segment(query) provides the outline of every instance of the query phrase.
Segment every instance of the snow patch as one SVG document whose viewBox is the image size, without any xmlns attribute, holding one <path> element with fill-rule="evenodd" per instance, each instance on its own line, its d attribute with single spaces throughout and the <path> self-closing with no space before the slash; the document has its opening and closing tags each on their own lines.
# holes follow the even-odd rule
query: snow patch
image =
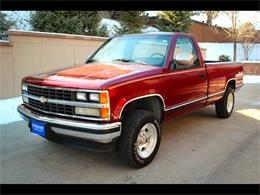
<svg viewBox="0 0 260 195">
<path fill-rule="evenodd" d="M 0 100 L 0 125 L 9 123 L 18 121 L 23 120 L 20 116 L 17 111 L 17 106 L 22 103 L 22 98 L 20 97 L 14 97 L 16 98 L 12 98 Z"/>
<path fill-rule="evenodd" d="M 146 27 L 147 28 L 140 30 L 144 33 L 155 32 L 159 32 L 159 29 L 156 28 L 151 26 L 150 26 Z"/>
<path fill-rule="evenodd" d="M 206 49 L 206 59 L 204 60 L 218 60 L 220 55 L 228 55 L 232 61 L 233 59 L 233 43 L 214 43 L 202 42 L 198 42 L 199 46 Z M 255 46 L 252 51 L 250 55 L 249 61 L 259 62 L 260 60 L 260 55 L 259 57 L 260 49 L 260 44 L 255 44 Z M 237 61 L 244 61 L 244 54 L 242 46 L 242 44 L 238 43 L 237 46 Z"/>
<path fill-rule="evenodd" d="M 244 75 L 243 80 L 244 83 L 247 84 L 253 84 L 260 83 L 260 75 Z"/>
<path fill-rule="evenodd" d="M 249 105 L 253 105 L 260 106 L 260 101 L 256 102 Z"/>
<path fill-rule="evenodd" d="M 117 34 L 116 29 L 120 29 L 121 26 L 119 22 L 115 20 L 111 19 L 103 18 L 100 23 L 100 26 L 104 25 L 106 26 L 109 37 L 112 37 L 116 35 Z M 141 30 L 144 33 L 154 32 L 158 32 L 160 31 L 156 28 L 151 26 L 147 26 L 147 27 Z"/>
<path fill-rule="evenodd" d="M 116 20 L 103 18 L 100 23 L 101 25 L 105 25 L 107 29 L 108 34 L 109 32 L 109 37 L 111 37 L 115 35 L 116 35 L 116 29 L 121 27 L 120 23 L 117 21 Z"/>
</svg>

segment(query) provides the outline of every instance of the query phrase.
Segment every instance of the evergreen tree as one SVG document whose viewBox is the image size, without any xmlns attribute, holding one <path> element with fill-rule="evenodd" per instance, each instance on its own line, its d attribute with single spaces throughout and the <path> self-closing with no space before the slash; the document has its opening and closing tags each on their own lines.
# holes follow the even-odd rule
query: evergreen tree
<svg viewBox="0 0 260 195">
<path fill-rule="evenodd" d="M 108 34 L 108 30 L 106 25 L 102 24 L 104 25 L 100 25 L 98 28 L 96 36 L 106 37 L 110 36 Z"/>
<path fill-rule="evenodd" d="M 117 20 L 119 18 L 120 14 L 122 11 L 108 11 L 111 18 L 112 19 Z"/>
<path fill-rule="evenodd" d="M 0 39 L 4 40 L 7 39 L 7 35 L 6 33 L 14 24 L 14 22 L 10 20 L 9 21 L 6 17 L 6 14 L 2 12 L 0 12 Z"/>
<path fill-rule="evenodd" d="M 98 11 L 35 11 L 37 12 L 31 14 L 31 18 L 30 23 L 32 25 L 32 29 L 38 31 L 49 32 L 64 33 L 84 35 L 93 35 L 95 36 L 99 35 L 99 31 L 101 28 L 102 32 L 100 33 L 104 35 L 104 27 L 99 27 L 99 24 L 101 19 L 99 15 Z"/>
<path fill-rule="evenodd" d="M 119 22 L 121 27 L 116 30 L 118 34 L 127 34 L 136 33 L 140 33 L 142 28 L 143 28 L 146 23 L 147 19 L 146 16 L 144 16 L 142 11 L 121 11 L 117 12 L 117 15 L 115 19 Z"/>
<path fill-rule="evenodd" d="M 161 31 L 172 32 L 188 32 L 191 24 L 191 16 L 195 15 L 194 14 L 194 12 L 190 11 L 161 11 L 158 18 L 156 27 Z"/>
</svg>

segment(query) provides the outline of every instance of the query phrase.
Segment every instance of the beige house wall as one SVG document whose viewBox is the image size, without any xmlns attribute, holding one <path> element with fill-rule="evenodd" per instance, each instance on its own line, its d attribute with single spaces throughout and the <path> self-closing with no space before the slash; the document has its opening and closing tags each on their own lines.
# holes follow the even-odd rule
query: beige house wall
<svg viewBox="0 0 260 195">
<path fill-rule="evenodd" d="M 23 77 L 33 74 L 57 69 L 69 66 L 76 66 L 84 63 L 86 57 L 95 51 L 107 38 L 87 36 L 73 35 L 49 33 L 14 31 L 9 31 L 9 42 L 0 42 L 0 78 L 1 76 L 0 85 L 0 99 L 16 96 L 20 96 L 20 84 Z"/>
<path fill-rule="evenodd" d="M 20 95 L 20 85 L 23 77 L 34 74 L 70 66 L 76 66 L 84 63 L 86 57 L 95 51 L 108 38 L 89 36 L 73 35 L 52 33 L 17 31 L 12 30 L 8 32 L 9 36 L 9 41 L 0 41 L 0 99 L 12 97 Z M 202 49 L 204 59 L 206 55 L 206 50 Z"/>
<path fill-rule="evenodd" d="M 0 98 L 2 98 L 9 97 L 14 95 L 14 79 L 13 75 L 14 71 L 13 66 L 12 45 L 8 42 L 0 42 Z"/>
</svg>

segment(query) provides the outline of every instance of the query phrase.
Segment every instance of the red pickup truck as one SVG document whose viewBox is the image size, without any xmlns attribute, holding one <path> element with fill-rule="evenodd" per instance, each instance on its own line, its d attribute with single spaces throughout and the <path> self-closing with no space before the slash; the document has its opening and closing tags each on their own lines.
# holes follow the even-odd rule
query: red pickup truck
<svg viewBox="0 0 260 195">
<path fill-rule="evenodd" d="M 215 104 L 217 118 L 228 118 L 232 113 L 235 100 L 234 94 L 243 84 L 243 68 L 241 63 L 221 62 L 214 62 L 208 63 L 203 60 L 201 52 L 195 38 L 190 34 L 162 32 L 158 33 L 136 34 L 120 36 L 109 39 L 87 59 L 84 65 L 26 77 L 22 81 L 22 91 L 23 103 L 17 108 L 22 117 L 27 120 L 31 131 L 49 140 L 91 149 L 102 150 L 107 150 L 115 147 L 121 160 L 129 165 L 140 168 L 150 163 L 155 156 L 159 148 L 161 131 L 160 124 L 168 118 L 200 109 L 211 104 Z"/>
</svg>

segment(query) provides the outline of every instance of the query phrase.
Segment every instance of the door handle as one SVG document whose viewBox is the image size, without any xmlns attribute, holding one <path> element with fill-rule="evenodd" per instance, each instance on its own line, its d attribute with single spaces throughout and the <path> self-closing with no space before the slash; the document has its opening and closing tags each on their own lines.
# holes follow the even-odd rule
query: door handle
<svg viewBox="0 0 260 195">
<path fill-rule="evenodd" d="M 201 74 L 200 77 L 201 79 L 205 78 L 205 74 Z"/>
</svg>

